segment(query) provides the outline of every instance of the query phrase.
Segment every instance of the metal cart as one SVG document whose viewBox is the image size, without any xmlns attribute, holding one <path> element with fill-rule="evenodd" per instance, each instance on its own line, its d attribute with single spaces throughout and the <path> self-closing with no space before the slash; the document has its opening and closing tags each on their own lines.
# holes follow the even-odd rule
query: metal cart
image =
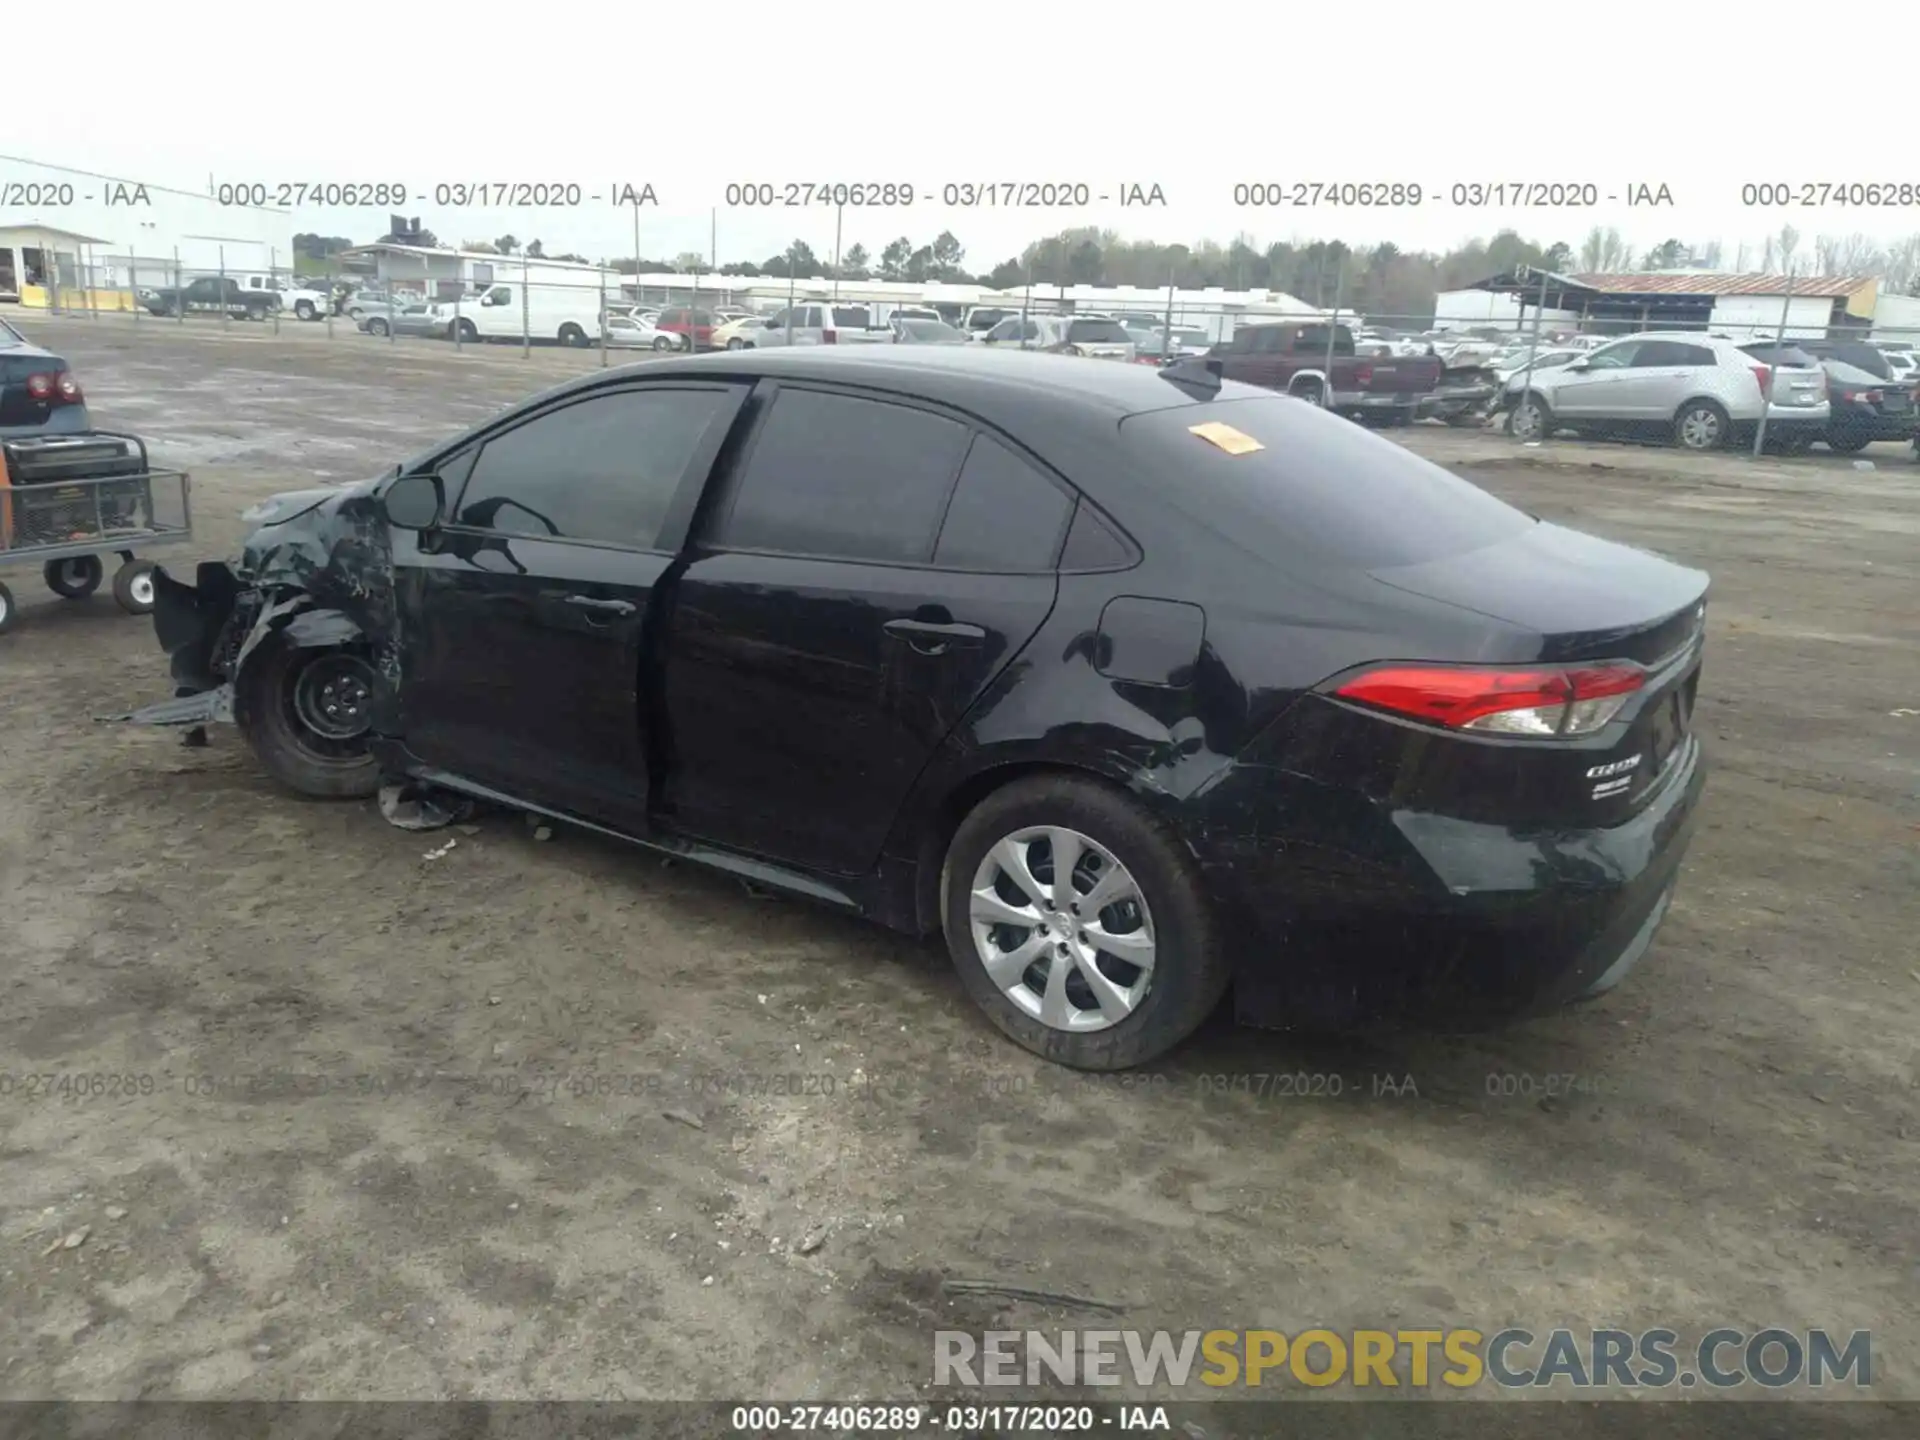
<svg viewBox="0 0 1920 1440">
<path fill-rule="evenodd" d="M 153 563 L 138 558 L 137 552 L 191 540 L 190 482 L 186 472 L 151 468 L 144 443 L 134 436 L 90 431 L 85 434 L 0 438 L 0 568 L 39 562 L 45 583 L 58 595 L 76 600 L 92 594 L 107 576 L 102 556 L 115 555 L 122 561 L 110 584 L 115 601 L 130 614 L 147 614 L 154 606 Z M 0 582 L 0 635 L 14 628 L 19 612 L 11 591 Z"/>
</svg>

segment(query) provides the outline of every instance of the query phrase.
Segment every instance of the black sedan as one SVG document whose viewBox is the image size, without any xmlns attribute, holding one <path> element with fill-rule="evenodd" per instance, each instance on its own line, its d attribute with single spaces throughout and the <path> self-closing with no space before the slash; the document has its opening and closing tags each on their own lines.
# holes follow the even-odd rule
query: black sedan
<svg viewBox="0 0 1920 1440">
<path fill-rule="evenodd" d="M 1878 441 L 1908 441 L 1915 437 L 1920 418 L 1913 386 L 1882 378 L 1838 359 L 1822 361 L 1827 374 L 1831 414 L 1824 438 L 1831 449 L 1840 453 L 1855 453 Z"/>
<path fill-rule="evenodd" d="M 1335 1026 L 1386 1014 L 1471 1023 L 1602 993 L 1641 957 L 1666 909 L 1704 783 L 1690 722 L 1702 648 L 1705 574 L 1529 516 L 1382 437 L 1189 360 L 1161 370 L 953 345 L 728 352 L 606 371 L 563 385 L 362 485 L 289 496 L 264 513 L 236 565 L 202 564 L 194 585 L 162 580 L 156 622 L 180 695 L 132 718 L 195 727 L 231 716 L 273 776 L 309 796 L 364 796 L 400 777 L 630 838 L 918 934 L 942 932 L 966 988 L 996 1026 L 1031 1051 L 1076 1068 L 1115 1069 L 1153 1060 L 1195 1029 L 1232 985 L 1238 1015 L 1253 1024 Z"/>
</svg>

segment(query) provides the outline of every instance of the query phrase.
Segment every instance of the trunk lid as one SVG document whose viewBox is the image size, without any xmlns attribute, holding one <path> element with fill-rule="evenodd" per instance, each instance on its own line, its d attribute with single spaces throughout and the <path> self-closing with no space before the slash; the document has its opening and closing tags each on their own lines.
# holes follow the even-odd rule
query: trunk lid
<svg viewBox="0 0 1920 1440">
<path fill-rule="evenodd" d="M 1707 574 L 1644 551 L 1542 521 L 1492 545 L 1415 565 L 1371 570 L 1372 578 L 1400 590 L 1468 610 L 1539 634 L 1542 643 L 1538 658 L 1553 661 L 1623 658 L 1653 666 L 1686 644 L 1700 625 L 1709 582 Z"/>
<path fill-rule="evenodd" d="M 1606 731 L 1570 744 L 1520 745 L 1467 764 L 1480 797 L 1519 820 L 1540 822 L 1586 814 L 1589 823 L 1610 824 L 1646 803 L 1688 744 L 1699 674 L 1709 576 L 1650 553 L 1543 522 L 1521 534 L 1481 549 L 1416 565 L 1369 572 L 1380 583 L 1517 626 L 1540 636 L 1538 660 L 1564 664 L 1629 659 L 1647 668 L 1646 682 Z"/>
</svg>

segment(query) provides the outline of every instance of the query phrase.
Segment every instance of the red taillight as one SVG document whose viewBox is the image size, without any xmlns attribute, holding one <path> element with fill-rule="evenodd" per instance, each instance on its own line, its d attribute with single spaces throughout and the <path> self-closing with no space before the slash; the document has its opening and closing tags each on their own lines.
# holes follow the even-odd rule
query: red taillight
<svg viewBox="0 0 1920 1440">
<path fill-rule="evenodd" d="M 822 334 L 822 343 L 829 344 L 833 344 L 837 343 L 837 331 L 830 326 L 823 329 Z"/>
<path fill-rule="evenodd" d="M 1771 390 L 1772 372 L 1771 367 L 1761 365 L 1751 367 L 1758 383 L 1763 401 L 1771 400 Z"/>
<path fill-rule="evenodd" d="M 1422 665 L 1388 665 L 1369 670 L 1339 685 L 1333 692 L 1342 698 L 1450 729 L 1528 736 L 1580 735 L 1595 732 L 1614 718 L 1630 696 L 1646 684 L 1646 671 L 1631 662 L 1608 662 L 1574 668 L 1505 668 Z"/>
<path fill-rule="evenodd" d="M 1373 377 L 1373 368 L 1369 365 L 1360 365 L 1355 367 L 1353 374 L 1354 380 L 1359 386 L 1364 386 L 1370 383 Z"/>
<path fill-rule="evenodd" d="M 1866 403 L 1877 406 L 1883 402 L 1884 396 L 1882 391 L 1875 389 L 1859 393 L 1858 398 Z"/>
<path fill-rule="evenodd" d="M 25 383 L 28 394 L 32 400 L 53 405 L 78 403 L 83 399 L 80 387 L 69 371 L 46 373 L 35 373 L 28 376 Z"/>
</svg>

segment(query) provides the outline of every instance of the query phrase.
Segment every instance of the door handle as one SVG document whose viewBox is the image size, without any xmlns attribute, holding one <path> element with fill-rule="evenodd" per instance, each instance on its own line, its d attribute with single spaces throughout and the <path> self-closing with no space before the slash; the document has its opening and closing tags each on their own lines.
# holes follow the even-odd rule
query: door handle
<svg viewBox="0 0 1920 1440">
<path fill-rule="evenodd" d="M 624 616 L 634 614 L 637 608 L 633 603 L 621 600 L 611 600 L 579 595 L 569 595 L 564 598 L 564 603 L 586 610 Z"/>
<path fill-rule="evenodd" d="M 898 618 L 886 622 L 884 628 L 887 633 L 911 639 L 920 638 L 950 641 L 980 641 L 986 638 L 986 630 L 979 626 L 963 623 L 926 621 L 910 618 Z"/>
</svg>

